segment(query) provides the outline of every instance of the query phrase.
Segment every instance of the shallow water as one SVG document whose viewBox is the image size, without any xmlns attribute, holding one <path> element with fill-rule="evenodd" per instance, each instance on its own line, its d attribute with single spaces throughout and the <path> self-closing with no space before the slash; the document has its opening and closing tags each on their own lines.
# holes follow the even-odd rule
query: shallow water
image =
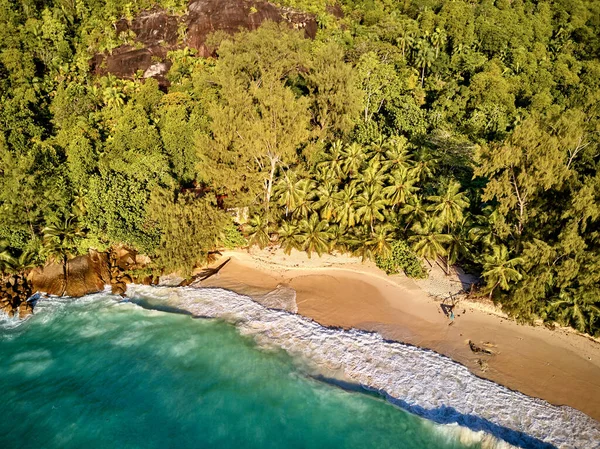
<svg viewBox="0 0 600 449">
<path fill-rule="evenodd" d="M 509 447 L 489 433 L 495 433 L 522 447 L 553 447 L 541 438 L 518 433 L 499 425 L 508 419 L 516 428 L 546 434 L 556 447 L 596 448 L 593 421 L 573 409 L 553 407 L 499 387 L 482 398 L 467 390 L 459 398 L 446 395 L 440 373 L 466 385 L 474 381 L 456 364 L 430 351 L 385 342 L 375 335 L 327 329 L 293 314 L 266 309 L 246 297 L 218 289 L 184 289 L 133 287 L 128 292 L 135 305 L 103 293 L 75 300 L 55 299 L 40 301 L 33 317 L 21 324 L 10 320 L 0 324 L 0 448 L 167 448 L 229 448 L 472 448 Z M 372 394 L 347 391 L 312 377 L 316 372 L 325 373 L 344 372 L 349 380 L 376 390 L 408 412 Z M 387 365 L 406 364 L 392 373 L 404 387 L 400 392 L 377 358 L 385 355 Z M 585 426 L 592 423 L 592 434 L 568 436 Z M 421 362 L 428 367 L 419 378 L 411 374 Z M 222 319 L 195 319 L 176 310 Z M 501 401 L 495 406 L 480 407 L 479 401 Z M 366 361 L 359 356 L 367 347 L 370 360 Z M 388 382 L 385 388 L 378 387 L 377 379 Z M 461 409 L 470 400 L 469 414 Z M 569 422 L 571 427 L 556 431 Z M 500 412 L 507 415 L 495 421 Z"/>
<path fill-rule="evenodd" d="M 376 397 L 350 392 L 313 380 L 284 351 L 261 351 L 251 338 L 241 336 L 232 325 L 216 320 L 194 319 L 190 316 L 147 310 L 133 304 L 118 304 L 115 298 L 104 294 L 76 300 L 42 300 L 32 318 L 19 326 L 5 322 L 0 327 L 0 418 L 0 444 L 1 448 L 243 448 L 388 448 L 450 448 L 479 447 L 462 445 L 444 428 L 401 410 Z"/>
</svg>

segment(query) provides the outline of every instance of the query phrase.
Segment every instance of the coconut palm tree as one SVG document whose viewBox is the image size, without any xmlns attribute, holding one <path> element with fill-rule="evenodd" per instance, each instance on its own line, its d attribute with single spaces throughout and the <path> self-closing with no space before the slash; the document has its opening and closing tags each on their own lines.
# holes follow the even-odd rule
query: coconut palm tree
<svg viewBox="0 0 600 449">
<path fill-rule="evenodd" d="M 246 232 L 248 239 L 249 246 L 258 245 L 261 249 L 265 247 L 270 243 L 270 239 L 268 221 L 264 216 L 264 214 L 254 214 L 249 220 L 246 225 Z"/>
<path fill-rule="evenodd" d="M 317 184 L 311 179 L 304 178 L 297 182 L 295 186 L 296 206 L 292 214 L 293 218 L 302 219 L 308 216 L 313 210 L 313 200 L 316 195 L 315 189 Z"/>
<path fill-rule="evenodd" d="M 373 158 L 368 161 L 366 168 L 362 171 L 361 176 L 362 174 L 361 180 L 364 184 L 373 186 L 382 187 L 386 181 L 388 177 L 386 174 L 386 168 L 379 158 Z"/>
<path fill-rule="evenodd" d="M 345 185 L 344 188 L 335 195 L 336 204 L 335 209 L 335 214 L 336 220 L 341 229 L 345 229 L 353 227 L 356 225 L 358 219 L 356 209 L 356 204 L 357 190 L 355 182 L 351 182 Z"/>
<path fill-rule="evenodd" d="M 427 211 L 420 198 L 416 195 L 411 195 L 407 200 L 407 201 L 400 210 L 400 214 L 405 216 L 406 223 L 405 228 L 405 232 L 412 224 L 425 221 L 429 216 Z"/>
<path fill-rule="evenodd" d="M 412 245 L 413 250 L 417 256 L 425 258 L 431 267 L 430 259 L 434 261 L 447 254 L 445 247 L 451 240 L 451 236 L 442 232 L 443 227 L 441 222 L 434 217 L 428 217 L 423 223 L 417 222 L 412 228 L 415 235 L 409 237 L 409 241 Z"/>
<path fill-rule="evenodd" d="M 344 158 L 342 167 L 346 176 L 355 177 L 358 173 L 365 159 L 366 155 L 364 149 L 360 145 L 356 143 L 352 143 L 344 148 L 342 153 Z"/>
<path fill-rule="evenodd" d="M 375 231 L 366 241 L 364 245 L 370 247 L 370 251 L 376 256 L 387 257 L 391 254 L 392 249 L 392 245 L 395 239 L 395 235 L 394 228 L 389 224 L 385 224 L 376 226 Z"/>
<path fill-rule="evenodd" d="M 64 295 L 68 282 L 68 260 L 76 255 L 77 243 L 78 239 L 84 237 L 85 233 L 74 216 L 70 216 L 63 221 L 55 225 L 48 226 L 42 229 L 44 246 L 49 259 L 61 263 L 63 268 L 63 273 L 65 281 L 63 290 L 61 295 Z"/>
<path fill-rule="evenodd" d="M 388 145 L 388 139 L 383 136 L 384 135 L 379 135 L 376 139 L 372 141 L 368 147 L 367 152 L 368 152 L 367 157 L 371 160 L 375 160 L 379 163 L 385 159 L 385 153 L 387 149 Z"/>
<path fill-rule="evenodd" d="M 389 170 L 404 169 L 409 169 L 413 167 L 414 163 L 406 147 L 406 139 L 403 137 L 397 136 L 389 139 L 386 149 L 385 156 L 386 163 Z"/>
<path fill-rule="evenodd" d="M 446 33 L 444 29 L 436 28 L 434 32 L 432 33 L 431 37 L 431 41 L 434 47 L 435 51 L 435 59 L 439 58 L 438 57 L 440 48 L 443 48 L 447 41 L 447 37 Z"/>
<path fill-rule="evenodd" d="M 451 181 L 447 186 L 443 194 L 441 195 L 435 195 L 427 197 L 427 200 L 432 203 L 427 209 L 430 211 L 434 212 L 441 222 L 448 226 L 462 220 L 463 216 L 463 211 L 468 207 L 469 202 L 464 192 L 460 192 L 460 184 L 455 181 Z"/>
<path fill-rule="evenodd" d="M 510 283 L 522 279 L 522 274 L 515 268 L 523 263 L 524 259 L 519 257 L 510 259 L 508 249 L 503 245 L 496 245 L 492 247 L 492 253 L 484 256 L 483 271 L 482 275 L 486 281 L 490 299 L 497 286 L 504 290 L 508 290 Z"/>
<path fill-rule="evenodd" d="M 372 234 L 374 231 L 374 221 L 382 221 L 385 219 L 383 212 L 388 203 L 383 194 L 381 186 L 375 185 L 366 185 L 365 187 L 356 200 L 357 209 L 356 210 L 358 218 L 365 224 L 369 224 Z"/>
<path fill-rule="evenodd" d="M 301 248 L 300 239 L 298 233 L 298 226 L 297 226 L 286 221 L 284 221 L 278 231 L 279 243 L 285 254 L 290 254 L 293 249 L 299 250 Z"/>
<path fill-rule="evenodd" d="M 420 189 L 414 185 L 416 181 L 409 170 L 403 167 L 398 167 L 392 171 L 391 176 L 392 183 L 390 186 L 383 188 L 383 193 L 393 208 L 403 205 Z"/>
<path fill-rule="evenodd" d="M 414 177 L 418 179 L 422 186 L 427 180 L 434 178 L 435 172 L 437 166 L 438 160 L 431 155 L 425 148 L 421 148 L 415 153 L 414 157 L 415 161 L 411 171 Z"/>
<path fill-rule="evenodd" d="M 319 256 L 328 251 L 331 238 L 331 234 L 328 222 L 319 218 L 318 214 L 314 213 L 311 216 L 300 221 L 298 226 L 299 230 L 299 242 L 300 240 L 302 250 L 306 251 L 310 259 L 312 252 L 316 252 Z"/>
<path fill-rule="evenodd" d="M 298 198 L 296 188 L 296 177 L 295 172 L 287 171 L 274 188 L 274 196 L 277 204 L 285 209 L 285 216 L 287 217 L 297 206 Z"/>
<path fill-rule="evenodd" d="M 435 60 L 435 54 L 431 46 L 426 40 L 423 39 L 418 41 L 415 47 L 416 50 L 415 63 L 417 67 L 421 68 L 421 88 L 424 84 L 424 81 L 426 70 Z"/>
<path fill-rule="evenodd" d="M 494 225 L 498 220 L 502 220 L 503 218 L 499 213 L 497 209 L 493 209 L 488 206 L 483 210 L 484 214 L 480 215 L 474 217 L 474 223 L 469 227 L 468 236 L 469 240 L 475 244 L 479 243 L 484 248 L 490 248 L 499 243 L 499 238 L 494 229 Z"/>
<path fill-rule="evenodd" d="M 451 239 L 446 246 L 446 274 L 449 274 L 450 268 L 452 266 L 462 257 L 467 257 L 470 253 L 470 243 L 462 230 L 467 228 L 465 227 L 464 220 L 458 230 L 450 235 Z"/>
<path fill-rule="evenodd" d="M 28 250 L 24 250 L 18 257 L 10 257 L 6 262 L 6 266 L 7 270 L 14 274 L 21 273 L 28 273 L 29 271 L 37 266 L 37 256 L 36 252 Z"/>
<path fill-rule="evenodd" d="M 103 92 L 103 100 L 107 107 L 113 109 L 117 109 L 123 106 L 125 97 L 119 88 L 115 86 L 111 86 L 105 88 Z"/>
<path fill-rule="evenodd" d="M 328 182 L 319 186 L 316 192 L 318 199 L 314 203 L 314 209 L 319 210 L 321 218 L 329 222 L 334 214 L 336 206 L 336 195 L 338 191 L 337 185 L 330 182 Z"/>
<path fill-rule="evenodd" d="M 12 264 L 14 263 L 14 258 L 8 247 L 7 241 L 0 241 L 0 272 L 4 275 L 6 271 L 11 271 Z"/>
<path fill-rule="evenodd" d="M 324 160 L 316 165 L 320 172 L 325 173 L 339 181 L 345 177 L 345 173 L 343 167 L 344 156 L 343 153 L 343 145 L 341 140 L 336 140 L 324 154 Z"/>
<path fill-rule="evenodd" d="M 598 299 L 598 290 L 592 294 L 577 290 L 571 289 L 562 289 L 555 299 L 548 305 L 548 313 L 561 324 L 574 327 L 581 332 L 592 334 L 595 322 L 600 322 L 600 302 Z"/>
</svg>

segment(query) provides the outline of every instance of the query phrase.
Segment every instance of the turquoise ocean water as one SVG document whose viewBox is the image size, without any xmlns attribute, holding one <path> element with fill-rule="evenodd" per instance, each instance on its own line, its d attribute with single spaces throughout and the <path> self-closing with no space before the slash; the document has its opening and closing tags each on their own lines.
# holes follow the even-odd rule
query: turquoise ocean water
<svg viewBox="0 0 600 449">
<path fill-rule="evenodd" d="M 471 440 L 455 424 L 437 423 L 401 409 L 375 395 L 345 390 L 329 383 L 315 380 L 303 360 L 275 347 L 265 347 L 254 337 L 225 321 L 149 309 L 153 301 L 135 296 L 131 300 L 146 306 L 126 302 L 105 293 L 75 300 L 59 299 L 41 300 L 34 316 L 22 323 L 7 320 L 0 324 L 0 448 L 237 448 L 470 448 L 491 447 L 491 443 Z"/>
</svg>

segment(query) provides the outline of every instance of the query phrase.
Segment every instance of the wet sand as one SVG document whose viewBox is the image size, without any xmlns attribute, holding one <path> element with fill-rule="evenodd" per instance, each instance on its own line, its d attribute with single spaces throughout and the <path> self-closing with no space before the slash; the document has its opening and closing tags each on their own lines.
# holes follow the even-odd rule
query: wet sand
<svg viewBox="0 0 600 449">
<path fill-rule="evenodd" d="M 252 255 L 238 250 L 222 255 L 232 259 L 218 274 L 202 282 L 204 287 L 221 287 L 252 296 L 264 294 L 280 285 L 293 288 L 297 292 L 296 300 L 299 313 L 324 325 L 376 331 L 387 338 L 431 349 L 464 364 L 475 374 L 531 396 L 538 397 L 556 405 L 567 405 L 577 409 L 600 421 L 600 343 L 566 329 L 551 330 L 541 326 L 522 325 L 462 299 L 456 307 L 454 323 L 442 312 L 439 301 L 429 296 L 416 282 L 401 275 L 387 276 L 372 264 L 362 264 L 359 260 L 344 256 L 308 259 L 302 252 L 286 256 L 281 251 L 263 252 Z M 493 353 L 472 352 L 469 341 Z"/>
</svg>

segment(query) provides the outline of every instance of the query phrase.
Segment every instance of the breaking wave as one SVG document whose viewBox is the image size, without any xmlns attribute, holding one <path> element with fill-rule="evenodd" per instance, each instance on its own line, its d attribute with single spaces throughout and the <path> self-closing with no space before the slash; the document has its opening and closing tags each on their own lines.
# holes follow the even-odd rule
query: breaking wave
<svg viewBox="0 0 600 449">
<path fill-rule="evenodd" d="M 506 448 L 510 445 L 525 448 L 600 449 L 600 424 L 581 412 L 566 406 L 554 406 L 542 400 L 530 397 L 474 375 L 464 366 L 432 351 L 384 339 L 379 334 L 360 331 L 324 327 L 313 321 L 296 314 L 264 307 L 248 297 L 218 288 L 180 288 L 131 285 L 126 293 L 131 301 L 148 308 L 187 313 L 197 317 L 218 318 L 234 323 L 242 334 L 253 337 L 260 346 L 268 348 L 281 348 L 303 361 L 317 373 L 316 377 L 344 386 L 356 385 L 384 396 L 392 403 L 413 413 L 444 425 L 440 427 L 466 443 L 478 442 L 483 447 Z"/>
</svg>

